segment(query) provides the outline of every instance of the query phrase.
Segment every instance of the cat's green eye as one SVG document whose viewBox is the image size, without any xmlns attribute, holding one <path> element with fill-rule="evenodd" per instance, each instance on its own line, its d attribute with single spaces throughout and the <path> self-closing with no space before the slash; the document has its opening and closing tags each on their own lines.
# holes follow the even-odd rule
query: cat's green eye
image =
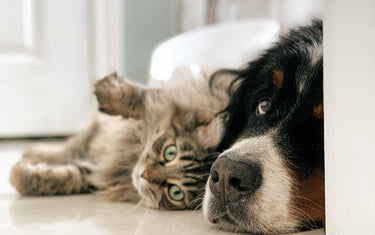
<svg viewBox="0 0 375 235">
<path fill-rule="evenodd" d="M 173 200 L 178 201 L 179 201 L 183 200 L 185 195 L 184 194 L 184 193 L 180 187 L 176 185 L 171 185 L 168 190 L 169 197 Z"/>
<path fill-rule="evenodd" d="M 169 162 L 170 161 L 174 160 L 176 158 L 177 154 L 177 149 L 176 145 L 171 145 L 167 147 L 166 148 L 164 151 L 164 159 Z"/>
</svg>

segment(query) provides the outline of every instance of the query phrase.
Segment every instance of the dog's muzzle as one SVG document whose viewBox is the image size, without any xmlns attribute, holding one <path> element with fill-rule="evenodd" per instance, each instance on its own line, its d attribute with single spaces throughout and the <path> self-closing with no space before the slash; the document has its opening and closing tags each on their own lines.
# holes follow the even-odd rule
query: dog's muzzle
<svg viewBox="0 0 375 235">
<path fill-rule="evenodd" d="M 232 153 L 224 153 L 215 161 L 211 168 L 209 186 L 210 190 L 214 196 L 224 202 L 233 202 L 238 201 L 245 197 L 248 198 L 259 188 L 262 182 L 262 174 L 261 169 L 258 164 L 248 159 L 242 157 Z"/>
</svg>

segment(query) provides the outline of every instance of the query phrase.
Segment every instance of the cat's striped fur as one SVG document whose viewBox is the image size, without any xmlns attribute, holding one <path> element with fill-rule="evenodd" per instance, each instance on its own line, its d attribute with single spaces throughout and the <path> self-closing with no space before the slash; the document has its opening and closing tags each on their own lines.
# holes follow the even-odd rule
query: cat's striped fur
<svg viewBox="0 0 375 235">
<path fill-rule="evenodd" d="M 214 84 L 209 84 L 209 75 L 202 73 L 195 73 L 186 67 L 176 71 L 170 81 L 161 88 L 146 88 L 127 82 L 115 73 L 104 78 L 95 85 L 100 112 L 96 113 L 92 124 L 85 130 L 72 137 L 62 146 L 41 145 L 26 150 L 22 159 L 13 167 L 10 177 L 11 184 L 22 194 L 31 195 L 55 195 L 96 192 L 111 201 L 138 201 L 140 198 L 145 206 L 162 209 L 194 209 L 200 204 L 211 164 L 216 156 L 213 152 L 220 139 L 222 131 L 221 118 L 214 115 L 228 104 L 227 89 L 231 78 L 216 79 Z"/>
</svg>

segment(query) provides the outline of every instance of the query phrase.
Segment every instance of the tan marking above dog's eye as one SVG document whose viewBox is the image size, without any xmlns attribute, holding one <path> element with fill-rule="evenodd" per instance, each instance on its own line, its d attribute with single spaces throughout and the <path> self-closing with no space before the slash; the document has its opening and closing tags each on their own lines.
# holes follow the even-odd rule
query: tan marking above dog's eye
<svg viewBox="0 0 375 235">
<path fill-rule="evenodd" d="M 314 107 L 313 116 L 317 118 L 322 119 L 324 116 L 324 108 L 322 103 Z"/>
<path fill-rule="evenodd" d="M 281 88 L 283 84 L 284 80 L 284 75 L 282 70 L 273 70 L 272 73 L 272 81 L 277 88 Z"/>
</svg>

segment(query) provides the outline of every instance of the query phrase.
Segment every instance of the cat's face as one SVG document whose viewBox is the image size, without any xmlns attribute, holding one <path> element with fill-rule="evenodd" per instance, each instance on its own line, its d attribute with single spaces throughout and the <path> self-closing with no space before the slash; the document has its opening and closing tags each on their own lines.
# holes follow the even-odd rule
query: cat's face
<svg viewBox="0 0 375 235">
<path fill-rule="evenodd" d="M 212 162 L 216 159 L 216 155 L 212 151 L 215 146 L 218 139 L 211 137 L 212 132 L 220 129 L 218 119 L 206 125 L 200 125 L 193 121 L 193 123 L 188 116 L 195 118 L 193 114 L 181 116 L 180 111 L 178 116 L 163 117 L 161 121 L 150 126 L 144 150 L 133 171 L 132 177 L 134 186 L 135 186 L 142 198 L 142 204 L 147 207 L 169 210 L 184 209 L 194 209 L 200 206 L 203 197 L 206 180 L 207 180 Z"/>
<path fill-rule="evenodd" d="M 216 148 L 222 134 L 222 123 L 221 118 L 214 116 L 225 107 L 228 101 L 227 89 L 232 79 L 226 76 L 211 83 L 206 73 L 191 70 L 191 68 L 181 68 L 175 71 L 170 80 L 160 88 L 147 88 L 133 84 L 121 78 L 115 73 L 108 76 L 97 83 L 95 93 L 97 97 L 100 110 L 110 115 L 120 115 L 128 120 L 126 125 L 118 130 L 119 136 L 113 145 L 116 150 L 100 172 L 99 180 L 103 182 L 101 194 L 114 201 L 133 201 L 141 196 L 141 202 L 147 207 L 162 209 L 195 209 L 200 205 L 211 165 L 217 156 L 211 152 Z M 132 174 L 132 182 L 137 190 L 129 186 L 130 170 Z"/>
</svg>

